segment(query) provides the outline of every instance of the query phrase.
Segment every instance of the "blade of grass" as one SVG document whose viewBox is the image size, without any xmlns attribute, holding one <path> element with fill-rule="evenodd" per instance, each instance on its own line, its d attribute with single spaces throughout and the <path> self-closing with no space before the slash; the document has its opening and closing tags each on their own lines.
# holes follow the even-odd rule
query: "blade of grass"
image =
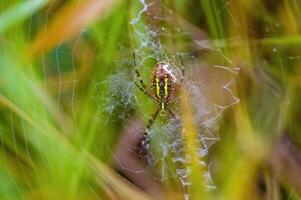
<svg viewBox="0 0 301 200">
<path fill-rule="evenodd" d="M 181 110 L 183 121 L 182 119 L 183 127 L 183 136 L 185 143 L 185 154 L 189 158 L 189 162 L 186 167 L 191 170 L 191 174 L 189 176 L 191 183 L 191 193 L 192 199 L 199 199 L 200 196 L 204 199 L 209 199 L 208 196 L 210 194 L 204 191 L 204 184 L 205 186 L 203 175 L 205 171 L 204 167 L 200 163 L 201 161 L 198 155 L 198 150 L 200 147 L 198 140 L 196 125 L 195 125 L 193 117 L 193 109 L 191 105 L 190 98 L 189 94 L 182 87 L 181 92 Z"/>
<path fill-rule="evenodd" d="M 139 199 L 143 200 L 150 199 L 147 195 L 140 191 L 132 185 L 131 185 L 118 175 L 112 171 L 109 167 L 99 161 L 92 155 L 86 152 L 81 153 L 74 148 L 63 135 L 53 128 L 47 127 L 47 130 L 44 130 L 41 126 L 37 124 L 25 113 L 20 109 L 12 102 L 8 99 L 2 95 L 0 95 L 0 103 L 4 106 L 10 109 L 17 115 L 23 119 L 30 124 L 40 132 L 48 136 L 51 132 L 51 136 L 54 137 L 57 142 L 62 143 L 61 145 L 65 146 L 71 155 L 79 160 L 88 159 L 88 164 L 95 173 L 100 180 L 100 182 L 104 184 L 104 186 L 112 190 L 116 193 L 121 197 L 127 199 Z"/>
<path fill-rule="evenodd" d="M 79 3 L 75 1 L 69 3 L 59 11 L 55 17 L 50 22 L 48 28 L 47 26 L 42 29 L 36 38 L 29 47 L 29 49 L 32 54 L 39 53 L 43 50 L 47 51 L 60 43 L 73 37 L 77 35 L 84 28 L 101 17 L 105 17 L 112 8 L 112 7 L 122 0 L 113 0 L 109 1 L 101 0 L 88 0 L 86 1 L 82 1 Z"/>
<path fill-rule="evenodd" d="M 8 30 L 12 26 L 25 20 L 29 17 L 34 13 L 38 11 L 50 2 L 50 0 L 35 0 L 33 1 L 23 1 L 20 3 L 8 9 L 0 15 L 0 34 L 1 34 Z"/>
</svg>

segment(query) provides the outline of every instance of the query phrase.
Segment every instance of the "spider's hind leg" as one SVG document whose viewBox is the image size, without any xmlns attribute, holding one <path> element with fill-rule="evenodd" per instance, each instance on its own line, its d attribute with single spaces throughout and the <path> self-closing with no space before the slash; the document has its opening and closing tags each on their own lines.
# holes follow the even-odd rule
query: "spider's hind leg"
<svg viewBox="0 0 301 200">
<path fill-rule="evenodd" d="M 171 118 L 175 119 L 179 118 L 178 117 L 174 112 L 173 110 L 169 108 L 168 111 L 168 112 L 171 117 Z"/>
<path fill-rule="evenodd" d="M 149 145 L 150 139 L 149 131 L 155 120 L 158 115 L 159 111 L 158 108 L 156 111 L 149 120 L 143 135 L 138 146 L 139 149 L 138 153 L 146 158 L 148 163 L 152 163 L 152 159 L 153 160 L 150 148 L 150 143 Z"/>
</svg>

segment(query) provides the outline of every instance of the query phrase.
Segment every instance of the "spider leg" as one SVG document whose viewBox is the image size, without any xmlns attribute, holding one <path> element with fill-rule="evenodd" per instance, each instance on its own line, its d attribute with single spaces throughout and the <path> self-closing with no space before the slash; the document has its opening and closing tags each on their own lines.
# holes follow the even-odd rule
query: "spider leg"
<svg viewBox="0 0 301 200">
<path fill-rule="evenodd" d="M 140 86 L 137 82 L 138 81 L 134 81 L 135 84 L 140 90 L 142 92 L 149 97 L 152 98 L 157 101 L 159 99 L 157 97 L 152 94 L 152 93 L 147 90 L 146 90 Z"/>
<path fill-rule="evenodd" d="M 178 116 L 173 110 L 169 108 L 168 111 L 172 119 L 173 118 L 175 120 L 180 120 L 179 114 Z"/>
<path fill-rule="evenodd" d="M 136 75 L 135 78 L 134 82 L 135 84 L 140 90 L 141 91 L 149 97 L 150 97 L 156 100 L 156 97 L 152 95 L 151 91 L 150 93 L 146 85 L 142 79 L 139 71 L 138 70 L 136 63 L 135 55 L 135 51 L 133 54 L 133 62 Z M 139 79 L 140 85 L 139 84 L 136 79 L 138 78 Z"/>
<path fill-rule="evenodd" d="M 180 54 L 178 54 L 182 67 L 181 71 L 182 75 L 181 80 L 181 84 L 184 80 L 185 72 L 185 70 L 184 64 L 182 58 Z"/>
<path fill-rule="evenodd" d="M 133 54 L 133 60 L 134 68 L 136 75 L 136 76 L 139 80 L 140 83 L 142 87 L 145 91 L 148 91 L 147 88 L 146 84 L 143 82 L 145 81 L 143 81 L 137 66 L 136 64 L 136 60 L 135 51 Z"/>
<path fill-rule="evenodd" d="M 169 108 L 168 111 L 171 117 L 175 119 L 177 118 L 176 114 L 174 113 L 172 109 Z"/>
<path fill-rule="evenodd" d="M 151 97 L 146 90 L 139 85 L 135 80 L 134 82 L 135 84 L 140 90 L 142 92 L 148 96 Z"/>
<path fill-rule="evenodd" d="M 141 142 L 139 146 L 141 147 L 139 151 L 139 154 L 141 154 L 145 156 L 147 158 L 148 162 L 152 160 L 152 156 L 151 155 L 149 141 L 150 141 L 149 134 L 149 130 L 153 124 L 155 120 L 158 115 L 159 111 L 159 109 L 156 110 L 156 111 L 149 120 L 144 133 L 142 137 Z"/>
</svg>

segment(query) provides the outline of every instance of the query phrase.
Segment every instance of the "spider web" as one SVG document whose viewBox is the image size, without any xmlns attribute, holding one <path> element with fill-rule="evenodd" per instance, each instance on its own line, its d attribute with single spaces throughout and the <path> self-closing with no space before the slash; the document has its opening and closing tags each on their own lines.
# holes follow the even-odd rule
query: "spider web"
<svg viewBox="0 0 301 200">
<path fill-rule="evenodd" d="M 136 17 L 129 22 L 133 27 L 134 38 L 136 46 L 134 50 L 136 57 L 136 64 L 146 84 L 150 81 L 147 77 L 155 63 L 162 61 L 169 63 L 172 72 L 178 81 L 181 79 L 181 75 L 182 59 L 185 69 L 184 82 L 183 84 L 190 94 L 193 109 L 195 109 L 194 123 L 198 125 L 198 139 L 201 147 L 197 150 L 200 161 L 199 165 L 208 169 L 203 175 L 205 182 L 205 186 L 209 189 L 214 189 L 215 187 L 211 177 L 210 170 L 211 163 L 207 157 L 210 146 L 219 140 L 219 133 L 218 122 L 221 117 L 224 110 L 233 105 L 238 103 L 239 99 L 235 97 L 231 89 L 231 85 L 237 75 L 239 69 L 224 55 L 220 49 L 211 47 L 210 41 L 205 38 L 201 40 L 193 37 L 193 33 L 183 27 L 183 24 L 188 23 L 184 21 L 171 10 L 154 2 L 147 3 L 141 0 L 142 8 Z M 152 157 L 148 162 L 152 169 L 156 168 L 158 172 L 156 176 L 153 177 L 162 181 L 179 178 L 181 183 L 184 188 L 189 187 L 190 183 L 188 177 L 192 170 L 186 167 L 189 160 L 188 155 L 185 155 L 185 146 L 182 134 L 181 119 L 179 105 L 179 96 L 173 104 L 173 108 L 177 116 L 176 118 L 167 120 L 157 119 L 155 123 L 150 130 L 151 151 Z M 147 120 L 152 114 L 145 114 L 144 110 L 151 106 L 147 104 L 140 103 L 139 97 L 135 97 L 135 102 L 141 111 L 142 116 Z M 153 173 L 153 170 L 131 169 L 124 165 L 116 159 L 123 169 L 138 173 Z M 190 197 L 187 191 L 185 198 Z"/>
</svg>

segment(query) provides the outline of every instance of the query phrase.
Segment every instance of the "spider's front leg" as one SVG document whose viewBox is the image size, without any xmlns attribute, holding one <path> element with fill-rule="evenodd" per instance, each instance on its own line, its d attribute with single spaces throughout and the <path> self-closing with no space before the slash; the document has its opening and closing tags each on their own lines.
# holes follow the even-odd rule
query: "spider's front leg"
<svg viewBox="0 0 301 200">
<path fill-rule="evenodd" d="M 158 115 L 159 111 L 159 109 L 156 110 L 156 111 L 149 120 L 144 133 L 141 139 L 141 141 L 139 145 L 137 146 L 141 147 L 139 149 L 139 154 L 145 156 L 148 162 L 150 162 L 152 161 L 152 157 L 150 149 L 150 143 L 149 145 L 150 140 L 149 131 L 155 120 Z"/>
<path fill-rule="evenodd" d="M 144 93 L 148 96 L 151 96 L 150 93 L 149 93 L 146 85 L 142 79 L 142 78 L 139 71 L 137 66 L 136 63 L 136 57 L 134 52 L 133 54 L 133 62 L 135 73 L 136 73 L 135 80 L 134 82 L 137 87 Z M 139 79 L 140 85 L 139 84 L 136 79 L 138 78 Z"/>
</svg>

